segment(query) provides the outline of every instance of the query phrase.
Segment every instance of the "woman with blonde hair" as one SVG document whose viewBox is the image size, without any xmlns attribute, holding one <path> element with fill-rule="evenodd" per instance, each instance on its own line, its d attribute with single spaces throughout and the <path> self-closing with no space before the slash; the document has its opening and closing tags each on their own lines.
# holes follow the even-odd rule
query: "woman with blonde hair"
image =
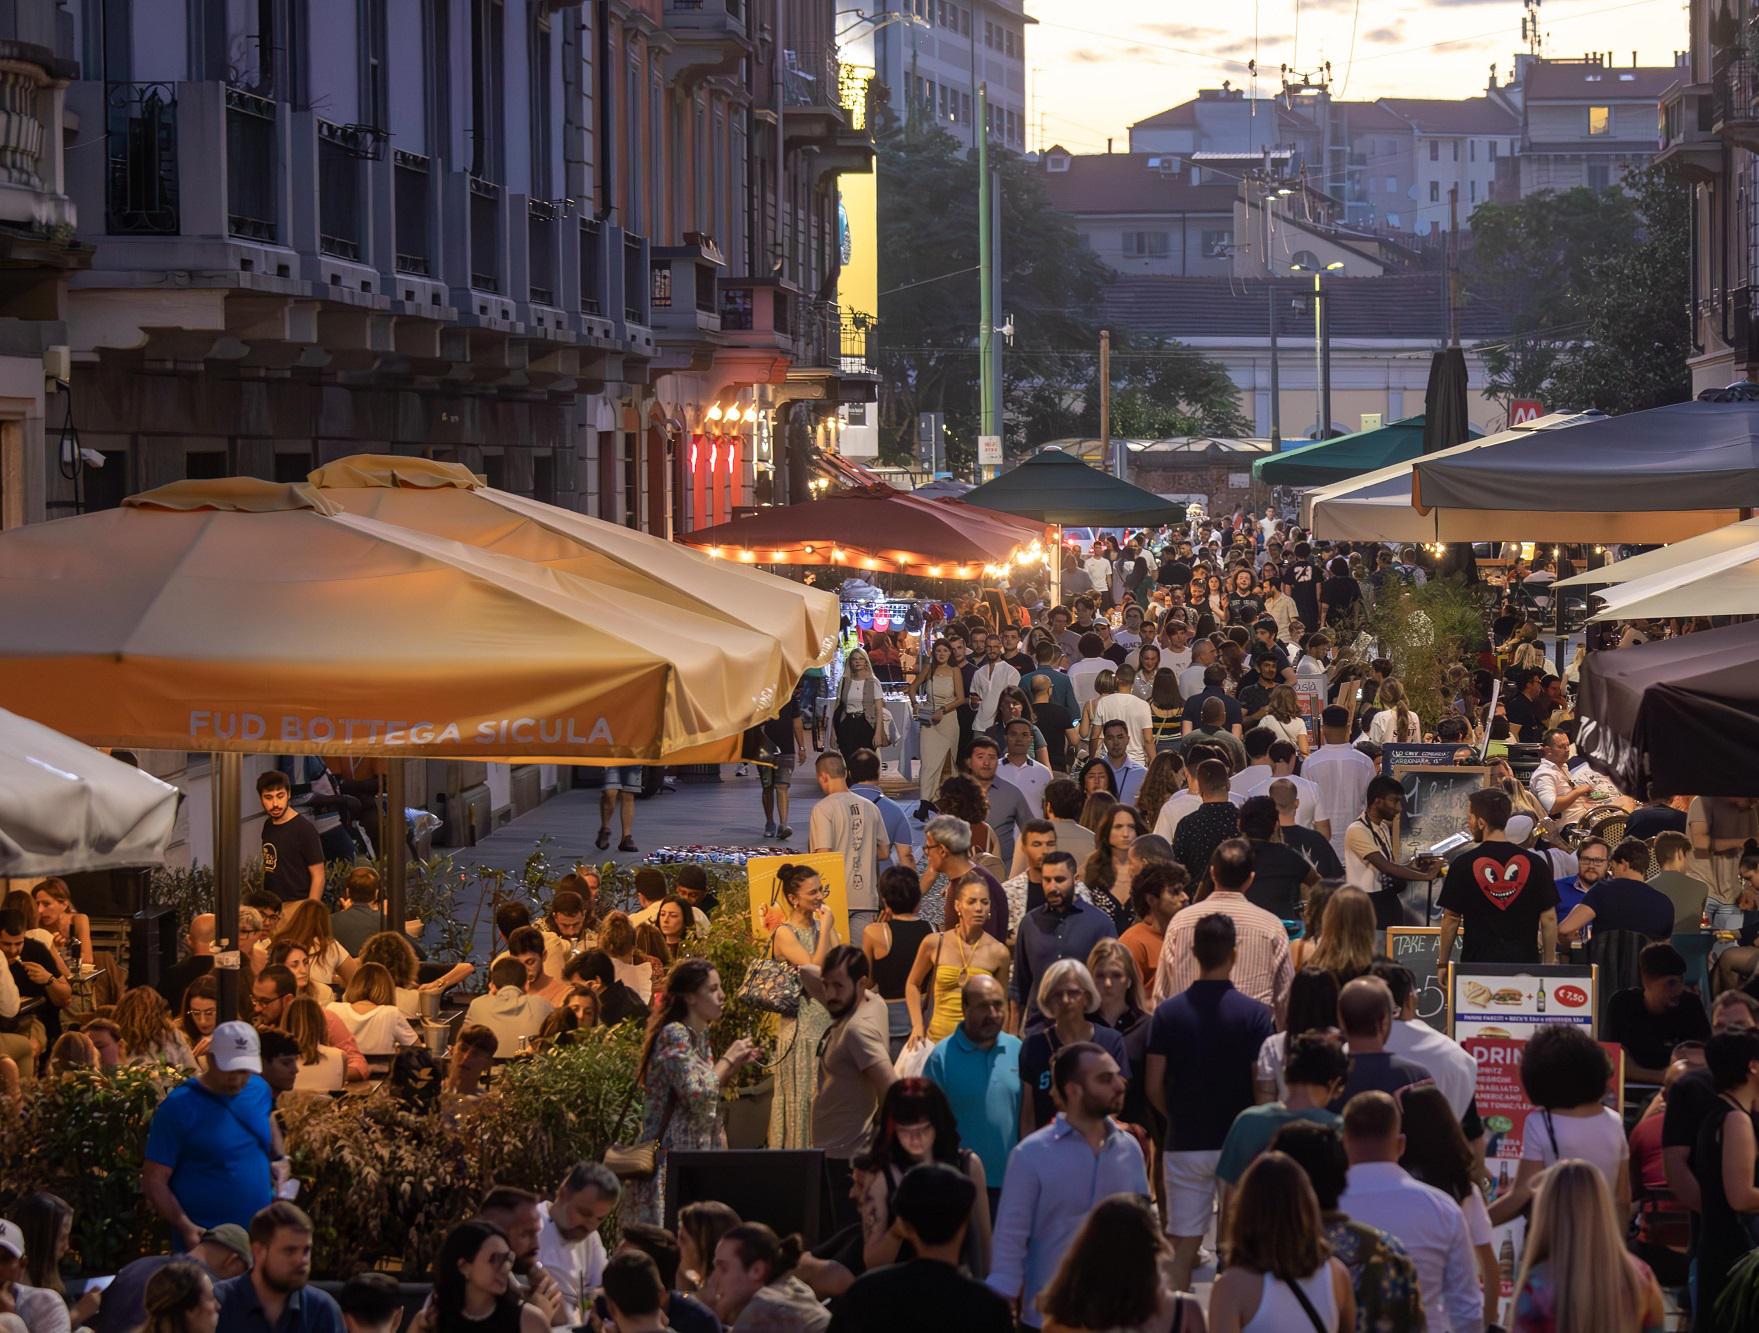
<svg viewBox="0 0 1759 1333">
<path fill-rule="evenodd" d="M 358 961 L 362 965 L 374 963 L 384 967 L 392 978 L 397 1008 L 407 1017 L 413 1019 L 420 1015 L 419 993 L 423 991 L 443 991 L 470 978 L 474 972 L 473 964 L 460 962 L 442 976 L 426 983 L 419 982 L 419 959 L 409 939 L 400 931 L 381 931 L 369 937 L 362 946 Z"/>
<path fill-rule="evenodd" d="M 1515 1282 L 1511 1333 L 1657 1333 L 1665 1327 L 1663 1296 L 1656 1278 L 1647 1265 L 1624 1248 L 1621 1224 L 1602 1173 L 1593 1164 L 1577 1159 L 1564 1159 L 1547 1170 L 1541 1178 L 1527 1227 L 1525 1252 Z M 1708 1328 L 1710 1311 L 1699 1314 Z"/>
<path fill-rule="evenodd" d="M 875 675 L 868 653 L 857 647 L 847 655 L 838 688 L 832 716 L 833 725 L 840 752 L 846 756 L 861 748 L 878 750 L 882 711 L 885 707 L 883 687 Z"/>
<path fill-rule="evenodd" d="M 1268 699 L 1269 712 L 1260 719 L 1257 725 L 1267 729 L 1280 738 L 1296 746 L 1300 755 L 1304 757 L 1309 754 L 1311 745 L 1308 727 L 1300 711 L 1299 697 L 1292 686 L 1284 684 L 1271 689 Z"/>
<path fill-rule="evenodd" d="M 1302 936 L 1290 942 L 1291 964 L 1296 971 L 1312 964 L 1312 957 L 1321 942 L 1324 911 L 1339 888 L 1343 887 L 1338 881 L 1323 881 L 1309 891 L 1304 907 L 1303 918 L 1304 926 Z"/>
<path fill-rule="evenodd" d="M 1336 977 L 1340 986 L 1368 972 L 1374 958 L 1376 924 L 1372 900 L 1365 892 L 1352 886 L 1343 886 L 1335 892 L 1326 906 L 1321 924 L 1320 941 L 1303 965 L 1329 971 Z"/>
<path fill-rule="evenodd" d="M 393 1056 L 399 1046 L 415 1046 L 420 1041 L 408 1020 L 397 1008 L 395 987 L 390 973 L 380 964 L 364 964 L 359 967 L 346 989 L 343 999 L 328 1006 L 326 1012 L 336 1016 L 354 1039 L 361 1053 L 369 1059 L 385 1060 Z"/>
<path fill-rule="evenodd" d="M 345 1058 L 341 1050 L 329 1044 L 325 1012 L 313 999 L 299 996 L 289 1004 L 283 1023 L 286 1033 L 299 1046 L 299 1062 L 294 1088 L 299 1091 L 327 1092 L 341 1090 L 346 1080 Z"/>
<path fill-rule="evenodd" d="M 639 951 L 637 932 L 628 915 L 620 911 L 613 911 L 604 918 L 600 927 L 599 947 L 611 959 L 616 980 L 635 991 L 645 1004 L 651 1001 L 655 979 L 655 970 L 647 956 Z"/>
<path fill-rule="evenodd" d="M 49 934 L 51 950 L 58 956 L 88 968 L 93 964 L 90 918 L 75 908 L 68 885 L 63 879 L 51 876 L 36 884 L 32 891 L 35 907 L 33 924 Z"/>
<path fill-rule="evenodd" d="M 99 1057 L 95 1045 L 83 1031 L 66 1031 L 58 1038 L 51 1050 L 48 1065 L 48 1077 L 52 1082 L 80 1070 L 94 1070 L 98 1067 Z"/>
<path fill-rule="evenodd" d="M 146 1319 L 141 1333 L 215 1333 L 219 1320 L 219 1305 L 209 1273 L 197 1263 L 181 1259 L 174 1259 L 151 1272 L 145 1287 L 143 1302 Z"/>
<path fill-rule="evenodd" d="M 125 991 L 115 1007 L 112 1017 L 120 1031 L 125 1065 L 167 1064 L 194 1071 L 197 1065 L 188 1042 L 175 1024 L 168 1005 L 155 989 L 142 986 Z"/>
<path fill-rule="evenodd" d="M 919 790 L 925 793 L 937 791 L 942 781 L 956 774 L 955 758 L 960 738 L 957 710 L 964 693 L 962 674 L 954 664 L 950 641 L 940 638 L 930 646 L 928 666 L 915 682 L 916 714 L 919 723 L 920 779 Z"/>
<path fill-rule="evenodd" d="M 1421 721 L 1416 713 L 1410 709 L 1404 685 L 1395 678 L 1381 682 L 1376 696 L 1381 709 L 1371 719 L 1368 730 L 1368 739 L 1377 745 L 1421 743 L 1423 736 Z"/>
<path fill-rule="evenodd" d="M 305 950 L 309 961 L 311 981 L 333 987 L 339 978 L 344 987 L 353 977 L 358 963 L 334 934 L 329 911 L 320 901 L 306 899 L 285 910 L 274 938 L 275 943 L 286 941 L 295 943 Z"/>
<path fill-rule="evenodd" d="M 1343 1333 L 1356 1327 L 1355 1297 L 1350 1272 L 1331 1254 L 1317 1197 L 1304 1169 L 1286 1154 L 1271 1150 L 1256 1158 L 1240 1179 L 1230 1212 L 1226 1254 L 1229 1267 L 1214 1282 L 1209 1309 L 1210 1333 L 1287 1333 L 1296 1329 L 1327 1333 Z"/>
</svg>

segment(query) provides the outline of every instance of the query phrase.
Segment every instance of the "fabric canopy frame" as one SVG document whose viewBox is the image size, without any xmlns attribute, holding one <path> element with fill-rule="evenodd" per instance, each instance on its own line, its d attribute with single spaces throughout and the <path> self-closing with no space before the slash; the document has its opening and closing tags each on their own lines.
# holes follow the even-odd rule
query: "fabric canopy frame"
<svg viewBox="0 0 1759 1333">
<path fill-rule="evenodd" d="M 925 500 L 886 485 L 836 490 L 819 499 L 764 509 L 738 519 L 685 534 L 679 540 L 714 559 L 730 563 L 840 566 L 862 571 L 891 572 L 937 578 L 978 579 L 1024 556 L 1034 561 L 1043 550 L 1043 526 L 977 508 L 957 499 Z"/>
<path fill-rule="evenodd" d="M 1558 581 L 1555 587 L 1608 587 L 1626 584 L 1741 547 L 1753 546 L 1759 556 L 1759 519 L 1747 519 L 1653 550 L 1610 563 Z"/>
<path fill-rule="evenodd" d="M 1473 538 L 1444 537 L 1441 514 L 1419 512 L 1410 501 L 1415 458 L 1307 492 L 1301 499 L 1303 526 L 1323 539 L 1431 543 L 1447 540 L 1477 540 Z M 1535 432 L 1555 430 L 1601 418 L 1599 413 L 1554 413 L 1430 454 L 1429 459 L 1454 457 L 1497 444 L 1530 438 Z"/>
<path fill-rule="evenodd" d="M 462 465 L 394 455 L 352 455 L 313 471 L 307 480 L 339 509 L 583 577 L 643 598 L 774 638 L 780 650 L 782 671 L 774 683 L 779 699 L 792 691 L 804 670 L 827 661 L 836 649 L 840 609 L 836 595 L 754 569 L 711 559 L 676 542 L 489 487 Z"/>
<path fill-rule="evenodd" d="M 1759 784 L 1751 758 L 1759 744 L 1759 622 L 1749 622 L 1643 645 L 1588 654 L 1584 661 L 1579 694 L 1580 729 L 1577 746 L 1596 768 L 1614 778 L 1630 794 L 1752 796 Z"/>
<path fill-rule="evenodd" d="M 1591 422 L 1527 441 L 1508 441 L 1466 453 L 1434 455 L 1414 463 L 1411 500 L 1421 511 L 1442 510 L 1444 528 L 1450 521 L 1469 530 L 1445 539 L 1515 539 L 1604 542 L 1676 541 L 1744 518 L 1740 510 L 1759 507 L 1759 403 L 1691 401 Z"/>
<path fill-rule="evenodd" d="M 1421 413 L 1386 425 L 1300 446 L 1254 461 L 1251 472 L 1255 483 L 1303 487 L 1326 485 L 1409 461 L 1422 454 L 1426 417 Z"/>
<path fill-rule="evenodd" d="M 0 704 L 93 744 L 188 750 L 564 763 L 719 762 L 736 758 L 741 734 L 779 707 L 780 651 L 774 638 L 568 573 L 342 511 L 311 487 L 237 478 L 176 484 L 126 500 L 124 507 L 0 532 L 0 616 L 12 627 L 0 646 Z"/>
<path fill-rule="evenodd" d="M 1095 527 L 1129 526 L 1177 522 L 1186 516 L 1186 504 L 1167 500 L 1153 492 L 1124 481 L 1055 449 L 1044 449 L 995 478 L 966 493 L 961 499 L 965 504 L 1060 526 Z"/>
<path fill-rule="evenodd" d="M 18 878 L 79 873 L 161 864 L 174 832 L 179 799 L 178 788 L 28 718 L 0 709 L 0 877 Z"/>
<path fill-rule="evenodd" d="M 1669 567 L 1601 591 L 1604 606 L 1591 618 L 1595 620 L 1619 620 L 1759 614 L 1759 537 L 1741 545 Z"/>
</svg>

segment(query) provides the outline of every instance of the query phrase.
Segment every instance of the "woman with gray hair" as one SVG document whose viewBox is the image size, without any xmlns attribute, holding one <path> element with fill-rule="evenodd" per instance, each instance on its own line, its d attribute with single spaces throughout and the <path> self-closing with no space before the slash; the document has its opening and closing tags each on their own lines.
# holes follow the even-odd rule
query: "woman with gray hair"
<svg viewBox="0 0 1759 1333">
<path fill-rule="evenodd" d="M 1131 1078 L 1131 1065 L 1123 1035 L 1093 1018 L 1102 1005 L 1099 991 L 1085 962 L 1066 957 L 1049 965 L 1040 981 L 1037 994 L 1039 1008 L 1051 1022 L 1025 1036 L 1018 1059 L 1022 1088 L 1020 1138 L 1051 1122 L 1059 1110 L 1052 1089 L 1051 1069 L 1057 1052 L 1067 1043 L 1092 1042 L 1112 1055 L 1125 1079 Z"/>
</svg>

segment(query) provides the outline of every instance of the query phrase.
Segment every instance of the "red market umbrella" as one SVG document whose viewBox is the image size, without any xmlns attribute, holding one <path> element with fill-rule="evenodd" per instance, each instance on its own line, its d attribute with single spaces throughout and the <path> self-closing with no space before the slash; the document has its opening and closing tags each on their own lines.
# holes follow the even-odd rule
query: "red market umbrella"
<svg viewBox="0 0 1759 1333">
<path fill-rule="evenodd" d="M 889 571 L 929 577 L 976 579 L 1024 555 L 1033 560 L 1043 548 L 1043 530 L 1039 525 L 953 501 L 921 500 L 883 484 L 836 490 L 819 499 L 782 507 L 764 508 L 751 515 L 681 535 L 680 541 L 715 557 L 757 564 L 838 565 L 860 570 Z"/>
</svg>

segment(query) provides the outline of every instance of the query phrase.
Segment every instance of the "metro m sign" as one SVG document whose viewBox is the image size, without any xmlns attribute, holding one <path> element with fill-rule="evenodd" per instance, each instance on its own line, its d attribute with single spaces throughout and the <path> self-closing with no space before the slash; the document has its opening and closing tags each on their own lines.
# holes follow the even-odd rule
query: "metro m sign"
<svg viewBox="0 0 1759 1333">
<path fill-rule="evenodd" d="M 1511 428 L 1537 419 L 1544 414 L 1545 409 L 1541 401 L 1529 399 L 1514 399 L 1510 404 L 1507 424 Z"/>
</svg>

